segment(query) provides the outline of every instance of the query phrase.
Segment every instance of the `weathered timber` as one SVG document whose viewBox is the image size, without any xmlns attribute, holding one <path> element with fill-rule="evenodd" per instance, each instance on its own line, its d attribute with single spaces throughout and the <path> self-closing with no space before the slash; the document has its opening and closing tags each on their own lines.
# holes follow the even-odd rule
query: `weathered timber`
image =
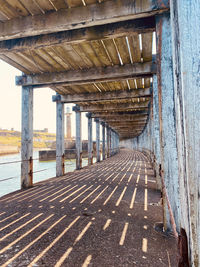
<svg viewBox="0 0 200 267">
<path fill-rule="evenodd" d="M 59 102 L 57 102 L 56 105 L 56 112 L 57 110 L 56 119 L 56 175 L 57 177 L 60 176 L 64 175 L 64 165 L 63 167 L 64 161 L 64 153 L 65 155 L 64 146 L 64 104 Z"/>
<path fill-rule="evenodd" d="M 171 8 L 170 13 L 171 18 L 173 54 L 174 91 L 175 107 L 177 140 L 179 171 L 180 199 L 180 214 L 181 218 L 180 222 L 180 226 L 186 233 L 188 245 L 185 249 L 186 255 L 181 254 L 180 265 L 187 264 L 188 260 L 184 258 L 188 253 L 189 259 L 189 265 L 195 267 L 200 266 L 200 178 L 200 140 L 199 136 L 200 130 L 200 125 L 199 121 L 200 115 L 200 77 L 199 61 L 200 41 L 200 25 L 199 21 L 200 7 L 199 1 L 185 0 L 179 1 L 171 0 L 170 3 Z M 190 88 L 189 93 L 187 88 Z"/>
<path fill-rule="evenodd" d="M 161 164 L 161 173 L 163 193 L 164 221 L 164 230 L 173 229 L 175 234 L 177 235 L 176 231 L 179 231 L 179 223 L 180 213 L 179 206 L 180 206 L 178 197 L 179 193 L 178 170 L 176 135 L 174 134 L 176 131 L 175 125 L 174 106 L 175 108 L 174 99 L 173 70 L 172 67 L 172 46 L 171 39 L 170 14 L 165 14 L 162 16 L 158 16 L 156 20 L 157 48 L 158 57 L 157 61 L 158 67 L 157 69 L 158 73 L 157 84 L 158 82 L 158 97 L 160 133 Z"/>
<path fill-rule="evenodd" d="M 105 122 L 103 122 L 101 123 L 102 127 L 102 152 L 103 160 L 105 160 L 106 156 L 105 152 L 106 154 L 105 141 Z"/>
<path fill-rule="evenodd" d="M 21 168 L 21 188 L 27 188 L 32 187 L 33 183 L 32 156 L 33 152 L 33 88 L 31 87 L 22 87 L 22 127 L 21 148 L 21 161 L 22 159 Z"/>
<path fill-rule="evenodd" d="M 96 111 L 100 112 L 101 111 L 103 112 L 113 110 L 119 111 L 120 110 L 125 110 L 140 109 L 144 109 L 148 108 L 149 101 L 144 101 L 146 102 L 142 102 L 138 103 L 139 102 L 133 103 L 129 103 L 111 104 L 102 104 L 94 105 L 80 106 L 80 111 L 83 112 L 91 112 Z"/>
<path fill-rule="evenodd" d="M 93 163 L 93 144 L 92 129 L 92 120 L 91 113 L 88 113 L 86 114 L 88 118 L 88 165 L 92 165 Z"/>
<path fill-rule="evenodd" d="M 95 119 L 96 125 L 96 152 L 97 162 L 100 162 L 100 124 L 99 119 Z"/>
<path fill-rule="evenodd" d="M 169 9 L 169 4 L 167 0 L 161 2 L 157 0 L 133 1 L 131 0 L 118 0 L 114 1 L 107 1 L 100 4 L 96 4 L 90 5 L 86 7 L 79 7 L 68 9 L 62 9 L 55 12 L 50 12 L 45 14 L 32 16 L 22 17 L 18 17 L 5 22 L 0 25 L 0 31 L 1 33 L 0 40 L 6 40 L 11 39 L 31 36 L 75 29 L 88 27 L 110 23 L 125 21 L 127 20 L 141 18 L 152 16 L 156 14 L 164 12 Z"/>
<path fill-rule="evenodd" d="M 29 49 L 38 49 L 46 47 L 51 47 L 56 45 L 65 44 L 69 44 L 71 45 L 81 43 L 86 41 L 99 40 L 103 40 L 111 38 L 115 38 L 132 34 L 137 33 L 153 32 L 155 29 L 155 21 L 154 17 L 146 17 L 148 18 L 139 19 L 128 21 L 120 22 L 107 25 L 103 25 L 85 28 L 83 29 L 78 29 L 67 31 L 35 36 L 27 37 L 23 38 L 19 38 L 12 40 L 0 41 L 0 54 L 4 54 L 11 51 L 14 52 L 21 52 L 25 51 Z"/>
<path fill-rule="evenodd" d="M 152 76 L 152 74 L 156 72 L 156 67 L 155 62 L 148 62 L 144 63 L 140 63 L 128 64 L 121 66 L 113 66 L 94 68 L 79 70 L 75 70 L 63 72 L 37 74 L 20 76 L 16 76 L 16 85 L 30 86 L 50 86 L 56 84 L 76 85 L 81 84 L 86 84 L 95 82 L 100 81 L 115 81 L 116 79 L 127 78 L 141 77 Z"/>
<path fill-rule="evenodd" d="M 76 107 L 73 107 L 73 111 L 77 112 L 76 113 L 76 154 L 77 152 L 76 159 L 76 169 L 81 169 L 82 167 L 82 139 L 81 124 L 82 126 L 81 119 L 81 113 L 78 106 L 74 106 Z"/>
<path fill-rule="evenodd" d="M 126 127 L 137 125 L 143 125 L 147 122 L 146 121 L 142 121 L 130 122 L 125 121 L 123 122 L 124 121 L 114 122 L 110 122 L 109 120 L 109 124 L 114 127 L 115 126 L 119 126 L 117 125 L 122 126 L 123 125 L 124 126 L 128 126 Z"/>
<path fill-rule="evenodd" d="M 153 78 L 153 127 L 152 125 L 153 129 L 153 150 L 155 158 L 154 159 L 154 164 L 156 179 L 157 184 L 157 188 L 160 190 L 162 189 L 160 171 L 161 162 L 160 147 L 160 133 L 159 114 L 158 95 L 158 94 L 157 75 L 154 75 Z"/>
<path fill-rule="evenodd" d="M 68 103 L 87 102 L 102 101 L 123 99 L 130 98 L 146 97 L 151 96 L 151 89 L 149 88 L 145 88 L 141 89 L 137 89 L 123 90 L 104 92 L 100 93 L 101 92 L 95 93 L 78 94 L 64 95 L 56 95 L 52 97 L 52 100 L 55 101 L 59 101 L 64 103 Z"/>
<path fill-rule="evenodd" d="M 103 112 L 99 113 L 100 112 L 95 112 L 91 114 L 92 118 L 100 118 L 98 117 L 105 118 L 115 118 L 119 116 L 130 116 L 130 118 L 131 118 L 133 114 L 135 118 L 136 117 L 143 115 L 148 115 L 148 112 L 144 110 L 139 110 L 135 111 L 123 111 L 119 112 L 115 111 L 111 112 L 112 111 L 107 112 Z"/>
<path fill-rule="evenodd" d="M 122 122 L 126 123 L 137 122 L 146 122 L 147 118 L 148 117 L 143 117 L 139 118 L 141 117 L 137 118 L 136 116 L 136 118 L 133 116 L 129 117 L 122 116 L 118 117 L 117 118 L 115 117 L 111 118 L 101 117 L 101 120 L 103 120 L 108 123 L 119 122 L 119 123 Z"/>
<path fill-rule="evenodd" d="M 110 156 L 110 137 L 109 139 L 110 133 L 110 128 L 107 124 L 106 127 L 106 138 L 107 150 L 106 148 L 107 154 L 107 158 L 111 157 Z"/>
</svg>

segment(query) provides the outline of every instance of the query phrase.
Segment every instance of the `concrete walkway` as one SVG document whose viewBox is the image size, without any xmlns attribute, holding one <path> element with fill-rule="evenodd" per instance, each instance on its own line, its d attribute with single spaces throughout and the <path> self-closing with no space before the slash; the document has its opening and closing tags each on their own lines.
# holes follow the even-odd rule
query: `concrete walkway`
<svg viewBox="0 0 200 267">
<path fill-rule="evenodd" d="M 127 150 L 122 150 L 120 153 L 105 161 L 69 174 L 63 177 L 50 179 L 44 182 L 38 183 L 31 189 L 10 194 L 0 199 L 0 266 L 84 266 L 105 266 L 143 266 L 150 266 L 154 267 L 161 266 L 176 266 L 176 243 L 173 236 L 167 236 L 154 230 L 154 223 L 162 221 L 162 209 L 159 203 L 160 199 L 160 194 L 157 190 L 151 166 L 143 154 L 139 152 Z"/>
</svg>

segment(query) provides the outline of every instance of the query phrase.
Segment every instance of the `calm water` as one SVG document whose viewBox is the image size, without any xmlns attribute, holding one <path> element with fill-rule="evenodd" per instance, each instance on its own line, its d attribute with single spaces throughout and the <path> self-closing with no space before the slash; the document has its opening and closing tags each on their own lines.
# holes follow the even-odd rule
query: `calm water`
<svg viewBox="0 0 200 267">
<path fill-rule="evenodd" d="M 9 193 L 20 189 L 20 180 L 21 164 L 20 162 L 9 164 L 1 165 L 1 163 L 11 162 L 15 161 L 19 161 L 21 160 L 21 156 L 20 154 L 16 154 L 14 155 L 0 156 L 0 196 L 2 196 Z M 34 173 L 33 178 L 33 182 L 35 183 L 53 177 L 55 177 L 56 173 L 56 161 L 41 162 L 38 160 L 34 160 L 33 169 Z M 75 170 L 75 160 L 67 160 L 65 163 L 65 172 L 69 172 Z M 39 155 L 38 151 L 34 151 L 33 154 L 33 159 L 38 159 Z M 83 159 L 83 166 L 85 166 L 89 163 L 87 159 Z M 12 178 L 8 180 L 6 180 L 8 178 Z M 6 181 L 1 181 L 4 180 Z"/>
</svg>

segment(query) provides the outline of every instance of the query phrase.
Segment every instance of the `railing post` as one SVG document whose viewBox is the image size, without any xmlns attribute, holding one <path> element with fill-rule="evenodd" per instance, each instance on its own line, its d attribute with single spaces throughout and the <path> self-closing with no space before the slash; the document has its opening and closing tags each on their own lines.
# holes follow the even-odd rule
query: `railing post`
<svg viewBox="0 0 200 267">
<path fill-rule="evenodd" d="M 64 164 L 64 104 L 58 101 L 56 103 L 56 112 L 57 110 L 56 119 L 56 175 L 57 177 L 60 176 L 64 175 L 65 171 Z"/>
<path fill-rule="evenodd" d="M 32 162 L 33 148 L 33 89 L 30 85 L 26 87 L 22 87 L 22 127 L 21 148 L 21 161 L 22 159 L 21 168 L 21 188 L 27 188 L 32 187 L 33 183 L 33 166 Z"/>
</svg>

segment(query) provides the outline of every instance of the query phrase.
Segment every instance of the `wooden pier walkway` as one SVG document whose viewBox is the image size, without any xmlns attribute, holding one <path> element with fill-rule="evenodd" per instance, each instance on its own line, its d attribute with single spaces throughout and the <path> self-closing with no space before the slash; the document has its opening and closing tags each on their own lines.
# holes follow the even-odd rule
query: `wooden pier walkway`
<svg viewBox="0 0 200 267">
<path fill-rule="evenodd" d="M 167 236 L 154 230 L 154 223 L 162 221 L 162 209 L 159 203 L 160 199 L 160 194 L 157 190 L 152 168 L 150 164 L 142 153 L 124 149 L 118 154 L 104 161 L 74 172 L 66 174 L 66 176 L 51 179 L 38 183 L 31 189 L 16 192 L 0 198 L 0 266 L 11 266 L 89 266 L 154 266 L 176 266 L 176 242 L 172 235 Z"/>
</svg>

